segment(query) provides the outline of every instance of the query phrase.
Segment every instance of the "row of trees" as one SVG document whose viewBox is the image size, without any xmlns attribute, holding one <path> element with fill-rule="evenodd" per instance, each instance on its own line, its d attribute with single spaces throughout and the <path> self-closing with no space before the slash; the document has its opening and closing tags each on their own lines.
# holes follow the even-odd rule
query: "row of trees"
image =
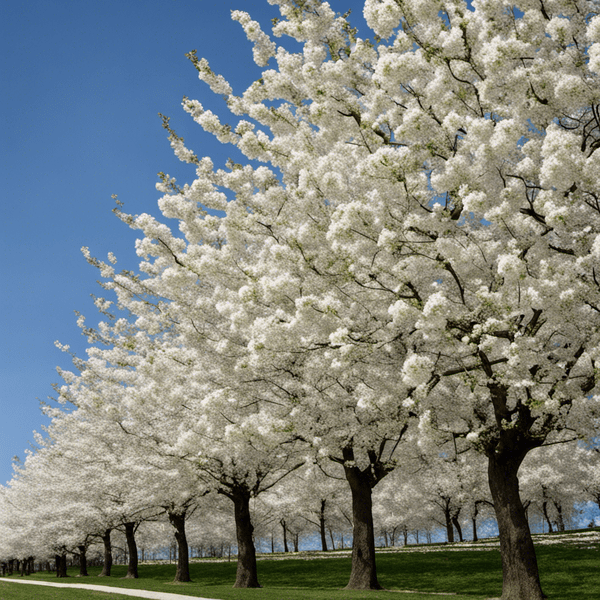
<svg viewBox="0 0 600 600">
<path fill-rule="evenodd" d="M 94 329 L 79 321 L 91 344 L 86 359 L 75 359 L 75 372 L 64 372 L 58 398 L 77 410 L 53 413 L 57 431 L 76 422 L 87 431 L 78 443 L 103 449 L 91 468 L 130 477 L 130 491 L 116 494 L 123 507 L 137 494 L 139 503 L 168 486 L 171 494 L 162 501 L 177 532 L 197 498 L 212 489 L 233 502 L 238 550 L 237 586 L 258 586 L 250 509 L 252 499 L 272 490 L 307 463 L 342 474 L 351 494 L 353 553 L 349 588 L 377 588 L 372 491 L 391 473 L 410 481 L 416 458 L 483 457 L 500 538 L 503 567 L 503 600 L 543 599 L 526 512 L 519 493 L 518 470 L 530 452 L 541 446 L 597 436 L 600 316 L 599 85 L 600 16 L 594 0 L 366 0 L 363 12 L 376 40 L 360 39 L 348 20 L 319 0 L 270 0 L 282 13 L 268 36 L 247 13 L 233 11 L 253 46 L 255 63 L 264 69 L 259 79 L 240 95 L 193 52 L 188 55 L 202 80 L 223 99 L 235 123 L 227 124 L 197 101 L 184 98 L 183 107 L 201 127 L 232 148 L 245 164 L 230 160 L 222 169 L 187 148 L 165 117 L 163 123 L 176 155 L 196 172 L 194 182 L 183 186 L 161 173 L 159 208 L 170 226 L 146 214 L 127 215 L 120 204 L 115 213 L 142 236 L 135 246 L 141 261 L 138 273 L 117 270 L 112 253 L 105 263 L 84 250 L 114 298 L 95 301 L 107 319 Z M 117 431 L 138 441 L 123 457 L 115 453 Z M 155 493 L 147 481 L 149 466 L 121 466 L 144 453 L 157 481 Z M 287 35 L 302 46 L 289 51 L 272 40 Z M 133 533 L 137 521 L 125 509 L 121 526 Z M 60 455 L 75 460 L 85 450 L 76 446 Z"/>
<path fill-rule="evenodd" d="M 30 453 L 23 465 L 15 465 L 15 476 L 0 496 L 2 574 L 30 573 L 34 560 L 47 567 L 53 558 L 58 577 L 66 575 L 67 558 L 79 565 L 81 574 L 87 575 L 88 556 L 104 565 L 103 575 L 109 576 L 114 559 L 130 564 L 128 577 L 137 577 L 137 559 L 174 559 L 178 562 L 176 581 L 189 581 L 189 556 L 232 556 L 237 554 L 235 530 L 228 503 L 209 491 L 210 483 L 185 467 L 165 478 L 164 466 L 153 459 L 151 447 L 140 453 L 139 441 L 116 427 L 116 423 L 105 423 L 103 439 L 113 427 L 111 455 L 107 457 L 102 440 L 92 440 L 87 432 L 73 428 L 58 435 L 56 418 L 50 431 L 52 437 L 35 453 Z M 478 526 L 485 522 L 488 535 L 493 517 L 493 505 L 485 479 L 485 465 L 480 455 L 468 452 L 462 455 L 442 454 L 434 458 L 421 455 L 404 456 L 414 469 L 410 476 L 394 470 L 375 490 L 373 515 L 375 531 L 381 545 L 390 546 L 430 540 L 442 528 L 448 541 L 478 540 Z M 251 506 L 254 545 L 266 551 L 298 551 L 301 538 L 322 550 L 335 549 L 352 542 L 352 520 L 349 495 L 340 469 L 326 473 L 317 463 L 308 463 L 285 478 L 275 488 L 253 499 Z M 521 472 L 521 496 L 530 518 L 544 518 L 549 531 L 564 530 L 580 516 L 575 505 L 593 501 L 600 507 L 600 453 L 573 443 L 541 449 L 527 458 Z"/>
</svg>

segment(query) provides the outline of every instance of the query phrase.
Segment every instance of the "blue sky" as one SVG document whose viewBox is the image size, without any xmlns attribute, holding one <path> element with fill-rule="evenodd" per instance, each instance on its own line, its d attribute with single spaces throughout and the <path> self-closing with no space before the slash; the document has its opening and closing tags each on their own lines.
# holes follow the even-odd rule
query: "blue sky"
<svg viewBox="0 0 600 600">
<path fill-rule="evenodd" d="M 202 131 L 180 107 L 184 95 L 225 116 L 222 104 L 197 77 L 195 69 L 184 55 L 194 48 L 216 71 L 222 73 L 239 93 L 261 75 L 240 25 L 230 19 L 230 10 L 245 10 L 267 30 L 271 19 L 280 13 L 265 0 L 97 0 L 21 0 L 3 3 L 0 31 L 1 138 L 0 176 L 4 182 L 0 207 L 0 320 L 0 485 L 10 479 L 12 456 L 24 456 L 33 435 L 45 422 L 37 399 L 45 400 L 54 393 L 50 384 L 60 382 L 55 366 L 70 368 L 69 357 L 54 347 L 55 339 L 69 345 L 79 355 L 84 355 L 86 343 L 77 327 L 74 310 L 85 314 L 90 325 L 100 320 L 89 295 L 102 295 L 95 270 L 82 258 L 80 247 L 89 246 L 93 255 L 104 259 L 109 251 L 116 253 L 120 267 L 136 269 L 137 261 L 134 249 L 135 235 L 111 213 L 115 193 L 131 213 L 147 212 L 158 216 L 157 172 L 165 171 L 183 183 L 193 181 L 193 171 L 174 157 L 157 113 L 170 115 L 172 127 L 199 156 L 210 156 L 220 165 L 233 153 Z M 364 27 L 360 0 L 329 0 L 333 8 L 342 12 L 352 7 L 354 24 Z"/>
</svg>

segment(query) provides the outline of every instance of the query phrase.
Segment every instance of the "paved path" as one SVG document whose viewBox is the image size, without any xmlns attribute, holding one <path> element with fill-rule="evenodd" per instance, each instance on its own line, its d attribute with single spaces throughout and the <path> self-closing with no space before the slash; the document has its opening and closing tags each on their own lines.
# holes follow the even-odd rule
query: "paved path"
<svg viewBox="0 0 600 600">
<path fill-rule="evenodd" d="M 56 583 L 23 579 L 5 578 L 0 578 L 0 582 L 17 583 L 35 585 L 42 585 L 63 588 L 75 588 L 119 594 L 154 600 L 212 600 L 210 599 L 193 596 L 162 592 L 115 587 L 86 584 Z"/>
</svg>

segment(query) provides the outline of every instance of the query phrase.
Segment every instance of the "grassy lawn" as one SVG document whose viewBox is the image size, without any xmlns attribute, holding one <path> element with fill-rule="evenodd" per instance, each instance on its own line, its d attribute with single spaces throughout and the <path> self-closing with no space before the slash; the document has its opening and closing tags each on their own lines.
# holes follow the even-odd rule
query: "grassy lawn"
<svg viewBox="0 0 600 600">
<path fill-rule="evenodd" d="M 388 591 L 349 592 L 342 589 L 348 580 L 350 569 L 350 557 L 343 557 L 309 560 L 294 558 L 275 561 L 259 561 L 259 578 L 264 589 L 234 590 L 232 586 L 235 579 L 235 562 L 204 562 L 191 564 L 193 583 L 173 584 L 175 565 L 139 565 L 139 580 L 123 580 L 127 567 L 115 565 L 112 578 L 98 578 L 99 569 L 90 569 L 91 577 L 60 579 L 60 583 L 81 583 L 152 590 L 200 596 L 222 600 L 384 600 L 444 600 L 482 600 L 501 596 L 501 563 L 498 549 L 477 551 L 461 550 L 457 551 L 382 553 L 377 556 L 379 581 Z M 537 550 L 543 587 L 550 600 L 597 600 L 600 587 L 600 554 L 597 546 L 581 548 L 574 545 L 556 545 L 552 546 L 538 546 Z M 59 590 L 35 586 L 35 600 L 85 600 L 89 598 L 120 600 L 124 597 L 80 590 Z M 30 600 L 32 590 L 30 586 L 0 583 L 0 600 Z M 57 582 L 51 573 L 37 573 L 30 578 Z M 77 568 L 72 568 L 69 573 L 76 576 Z M 416 593 L 397 593 L 402 590 L 410 590 Z"/>
<path fill-rule="evenodd" d="M 67 589 L 63 588 L 59 589 L 40 586 L 33 586 L 0 582 L 0 600 L 89 600 L 135 600 L 134 597 L 118 594 L 72 589 Z"/>
</svg>

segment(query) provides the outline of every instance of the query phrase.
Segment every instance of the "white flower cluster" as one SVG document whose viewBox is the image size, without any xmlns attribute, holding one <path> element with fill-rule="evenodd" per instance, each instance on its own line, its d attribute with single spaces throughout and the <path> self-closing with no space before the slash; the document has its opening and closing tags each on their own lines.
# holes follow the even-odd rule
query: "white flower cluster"
<svg viewBox="0 0 600 600">
<path fill-rule="evenodd" d="M 254 43 L 253 54 L 255 63 L 261 67 L 266 66 L 270 58 L 276 55 L 276 46 L 262 30 L 259 23 L 251 19 L 247 12 L 239 11 L 232 11 L 231 15 L 232 19 L 238 21 L 243 27 L 248 39 Z"/>
</svg>

